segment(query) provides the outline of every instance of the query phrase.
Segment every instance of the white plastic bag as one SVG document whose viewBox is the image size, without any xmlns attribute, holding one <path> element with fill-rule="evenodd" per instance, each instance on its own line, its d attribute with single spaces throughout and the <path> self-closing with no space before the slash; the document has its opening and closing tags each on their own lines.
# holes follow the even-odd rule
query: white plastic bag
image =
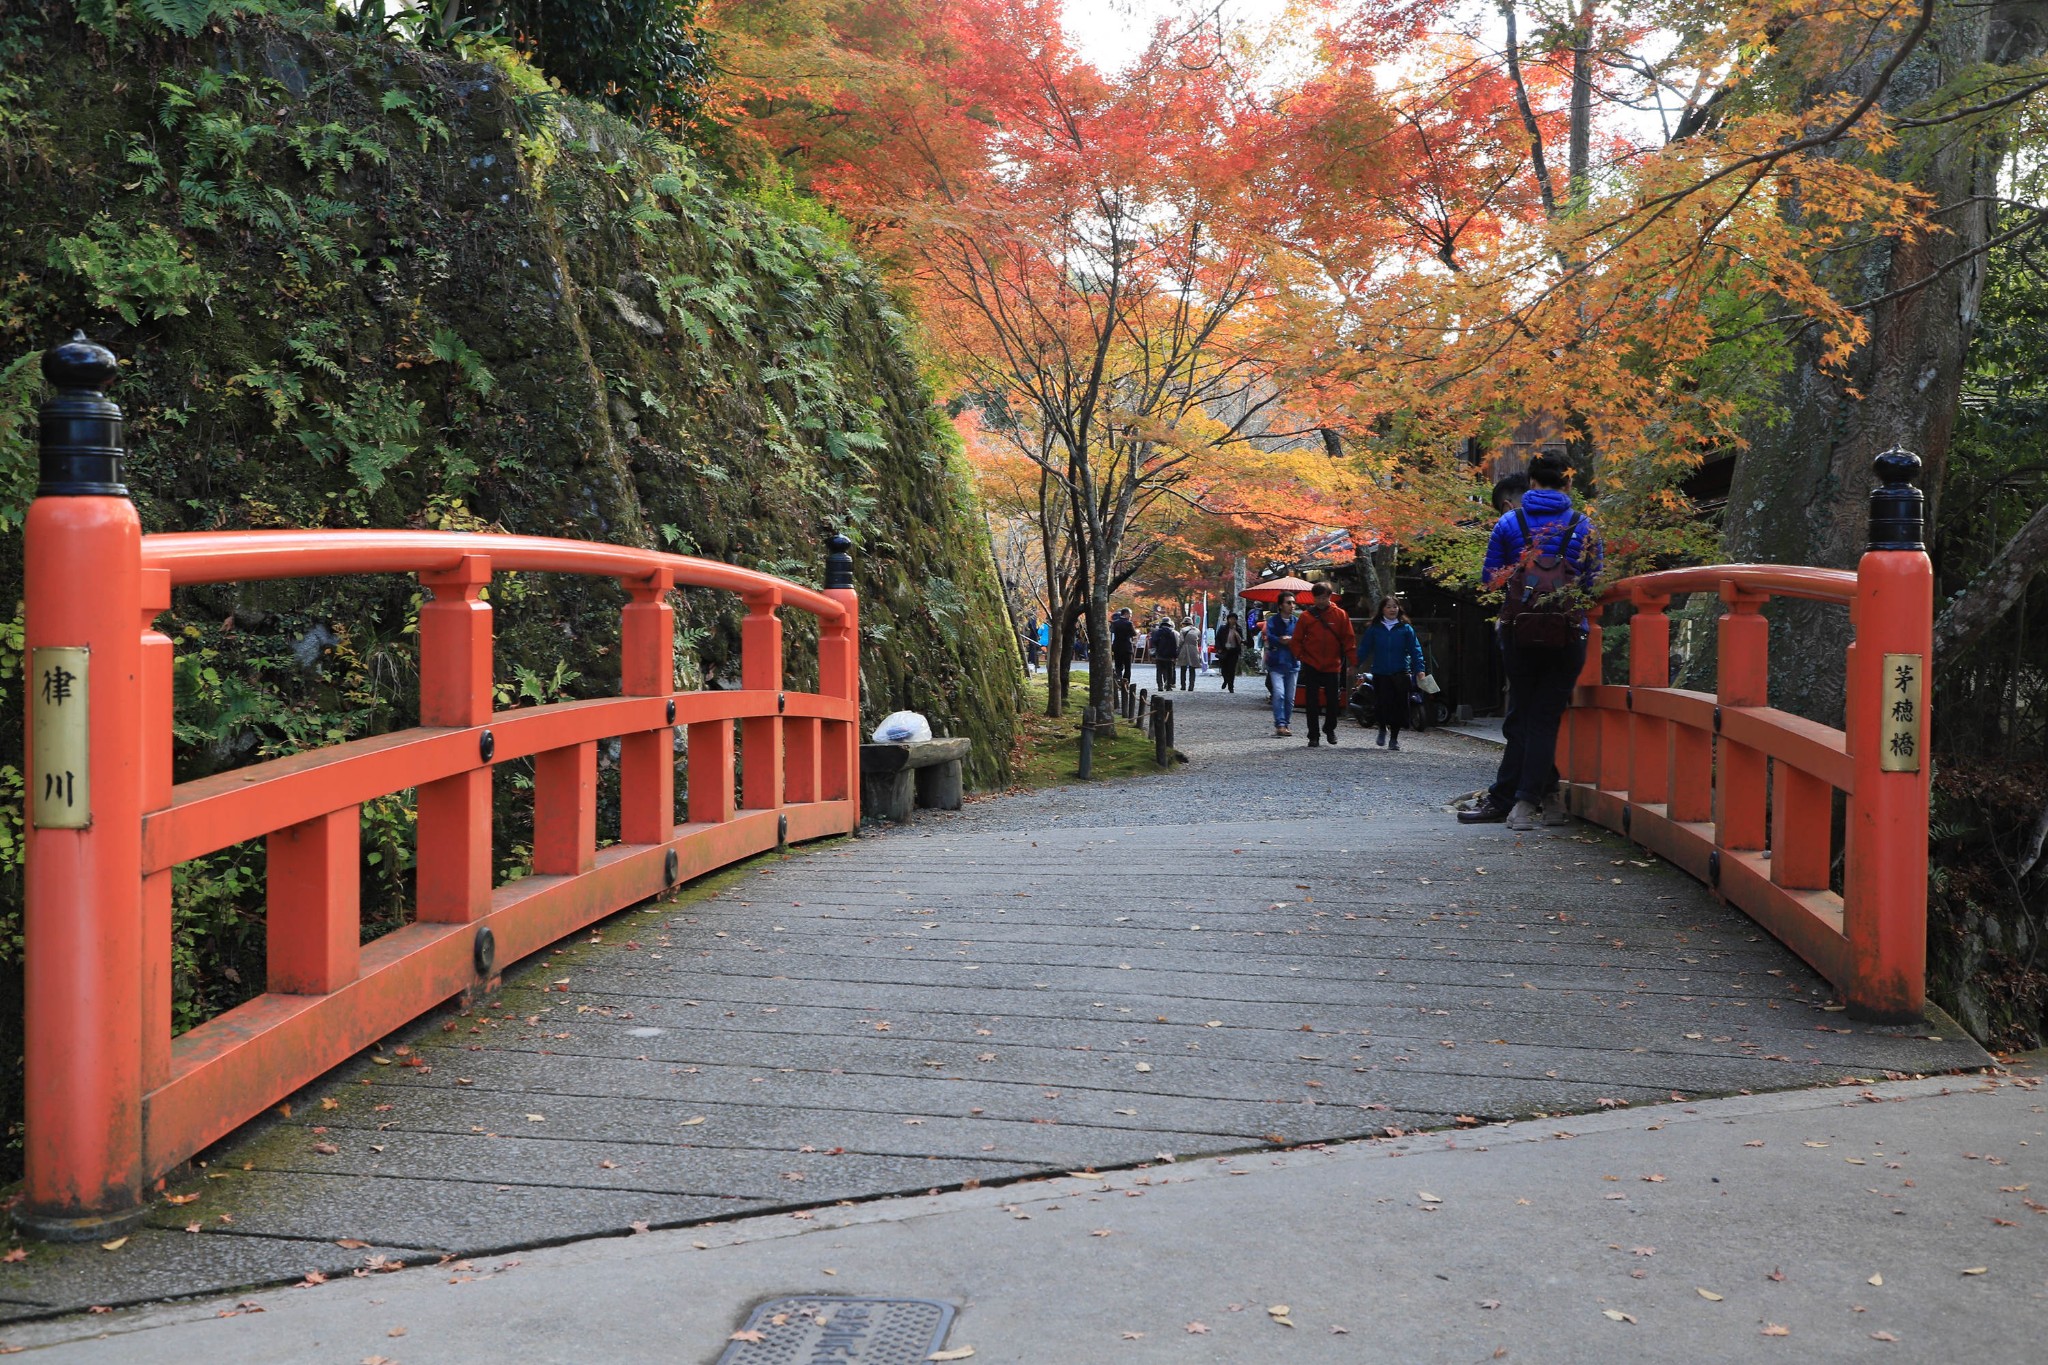
<svg viewBox="0 0 2048 1365">
<path fill-rule="evenodd" d="M 1417 685 L 1422 692 L 1429 695 L 1434 695 L 1441 691 L 1440 685 L 1436 681 L 1428 672 L 1417 675 Z"/>
<path fill-rule="evenodd" d="M 884 718 L 873 733 L 873 741 L 880 743 L 906 743 L 928 741 L 934 737 L 928 721 L 919 713 L 908 711 L 899 711 Z"/>
</svg>

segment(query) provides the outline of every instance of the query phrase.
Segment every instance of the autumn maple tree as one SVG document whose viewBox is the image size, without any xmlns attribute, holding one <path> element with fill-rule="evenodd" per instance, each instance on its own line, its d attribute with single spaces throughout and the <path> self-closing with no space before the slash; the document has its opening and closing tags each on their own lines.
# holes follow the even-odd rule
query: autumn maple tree
<svg viewBox="0 0 2048 1365">
<path fill-rule="evenodd" d="M 1201 5 L 1168 17 L 1128 67 L 1099 72 L 1070 47 L 1054 0 L 714 0 L 703 12 L 719 74 L 711 106 L 737 158 L 778 162 L 845 216 L 863 249 L 887 263 L 918 312 L 947 399 L 976 412 L 980 437 L 1033 468 L 1048 500 L 1032 499 L 1057 631 L 1078 609 L 1098 656 L 1090 696 L 1105 697 L 1108 593 L 1139 556 L 1234 540 L 1272 546 L 1336 528 L 1376 543 L 1422 545 L 1455 574 L 1475 509 L 1481 454 L 1532 413 L 1548 417 L 1585 475 L 1618 569 L 1713 552 L 1712 535 L 1678 487 L 1703 458 L 1761 445 L 1772 458 L 1738 463 L 1738 487 L 1796 467 L 1812 489 L 1854 489 L 1881 444 L 1915 444 L 1938 477 L 1974 277 L 1995 196 L 1978 148 L 2026 125 L 2048 84 L 2037 30 L 1954 0 L 1658 0 L 1624 6 L 1612 0 L 1298 0 L 1262 29 Z M 1782 492 L 1731 505 L 1728 532 L 1751 556 L 1843 563 L 1858 499 L 1832 495 L 1824 517 Z M 1768 530 L 1791 517 L 1807 538 Z"/>
</svg>

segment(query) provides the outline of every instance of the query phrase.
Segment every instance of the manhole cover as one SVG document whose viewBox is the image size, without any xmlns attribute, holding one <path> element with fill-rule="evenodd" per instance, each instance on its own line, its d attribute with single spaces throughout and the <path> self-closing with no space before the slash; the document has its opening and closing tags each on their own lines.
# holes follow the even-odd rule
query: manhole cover
<svg viewBox="0 0 2048 1365">
<path fill-rule="evenodd" d="M 717 1365 L 834 1365 L 855 1360 L 863 1365 L 917 1365 L 942 1347 L 955 1313 L 952 1305 L 928 1299 L 799 1296 L 773 1299 L 755 1308 L 741 1331 L 760 1334 L 760 1341 L 735 1340 L 718 1359 Z"/>
</svg>

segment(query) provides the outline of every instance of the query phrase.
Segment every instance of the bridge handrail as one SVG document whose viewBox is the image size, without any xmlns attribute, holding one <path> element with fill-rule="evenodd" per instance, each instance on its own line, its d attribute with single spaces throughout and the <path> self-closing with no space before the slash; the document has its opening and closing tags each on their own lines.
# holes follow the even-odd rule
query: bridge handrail
<svg viewBox="0 0 2048 1365">
<path fill-rule="evenodd" d="M 465 554 L 489 553 L 494 571 L 554 572 L 641 580 L 667 569 L 675 586 L 720 589 L 748 597 L 774 594 L 782 605 L 796 607 L 826 622 L 836 622 L 845 614 L 842 605 L 825 594 L 764 573 L 701 558 L 605 543 L 523 535 L 397 530 L 262 530 L 258 531 L 172 533 L 144 536 L 142 546 L 143 567 L 169 571 L 171 586 L 359 574 L 440 572 L 454 568 Z"/>
<path fill-rule="evenodd" d="M 541 537 L 449 532 L 317 530 L 143 534 L 122 479 L 122 412 L 101 393 L 116 362 L 81 337 L 44 355 L 43 372 L 59 392 L 41 408 L 40 482 L 23 530 L 29 718 L 25 836 L 25 1185 L 15 1224 L 57 1240 L 101 1239 L 140 1222 L 167 1173 L 229 1131 L 387 1034 L 452 998 L 492 986 L 500 966 L 697 875 L 790 842 L 848 832 L 858 824 L 859 656 L 850 541 L 831 537 L 822 592 L 748 569 L 628 546 Z M 175 642 L 155 626 L 179 584 L 400 572 L 418 576 L 419 725 L 173 784 Z M 616 695 L 501 711 L 495 708 L 492 579 L 508 570 L 610 576 L 623 588 Z M 179 863 L 258 837 L 266 841 L 265 993 L 172 1037 L 173 883 Z M 365 943 L 360 936 L 363 803 L 412 790 L 417 841 L 412 921 Z M 731 591 L 743 599 L 739 690 L 678 692 L 672 591 L 679 586 Z M 532 761 L 531 873 L 497 883 L 492 848 L 494 766 Z M 818 616 L 816 694 L 785 691 L 783 606 Z M 618 841 L 598 846 L 599 748 L 616 759 Z M 678 821 L 679 731 L 687 734 L 687 808 Z"/>
<path fill-rule="evenodd" d="M 1857 576 L 1855 572 L 1806 566 L 1763 564 L 1718 564 L 1658 571 L 1621 580 L 1603 591 L 1602 602 L 1628 601 L 1636 597 L 1669 597 L 1695 593 L 1718 593 L 1726 584 L 1747 592 L 1849 605 L 1856 596 Z"/>
<path fill-rule="evenodd" d="M 1587 658 L 1559 741 L 1561 791 L 1571 811 L 1616 830 L 1689 871 L 1796 951 L 1830 982 L 1858 1017 L 1895 1022 L 1919 1021 L 1925 1001 L 1929 718 L 1933 576 L 1923 545 L 1917 456 L 1894 450 L 1877 458 L 1880 485 L 1871 495 L 1871 543 L 1854 572 L 1797 566 L 1725 564 L 1662 571 L 1623 579 L 1601 592 L 1603 606 L 1630 603 L 1627 683 L 1604 682 L 1599 616 L 1590 622 Z M 1775 596 L 1847 606 L 1855 638 L 1847 652 L 1845 726 L 1835 729 L 1768 705 L 1768 622 L 1761 609 Z M 1697 592 L 1720 597 L 1712 694 L 1672 687 L 1670 599 Z M 1844 808 L 1840 892 L 1835 891 L 1837 793 Z"/>
</svg>

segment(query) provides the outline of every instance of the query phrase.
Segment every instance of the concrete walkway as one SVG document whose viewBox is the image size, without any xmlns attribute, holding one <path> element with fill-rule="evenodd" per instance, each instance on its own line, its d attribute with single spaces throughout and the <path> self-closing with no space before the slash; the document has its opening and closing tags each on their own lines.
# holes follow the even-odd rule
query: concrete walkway
<svg viewBox="0 0 2048 1365">
<path fill-rule="evenodd" d="M 938 1298 L 960 1308 L 945 1345 L 981 1365 L 1428 1362 L 1968 1361 L 1991 1365 L 2036 1362 L 2048 1316 L 2048 1206 L 2025 1191 L 2048 1187 L 2048 1123 L 2035 1069 L 2017 1075 L 1794 1092 L 1167 1165 L 1087 1179 L 1068 1177 L 614 1239 L 112 1316 L 17 1326 L 10 1338 L 49 1362 L 147 1360 L 156 1365 L 521 1362 L 525 1365 L 709 1365 L 762 1298 L 787 1294 Z"/>
<path fill-rule="evenodd" d="M 978 802 L 958 815 L 769 861 L 681 904 L 631 912 L 511 975 L 502 997 L 474 1016 L 438 1015 L 326 1079 L 220 1149 L 119 1249 L 32 1247 L 26 1261 L 0 1265 L 0 1312 L 17 1319 L 352 1271 L 505 1254 L 548 1244 L 1037 1177 L 1289 1145 L 1978 1067 L 1989 1060 L 1950 1024 L 1873 1030 L 1830 1010 L 1827 986 L 1687 877 L 1583 826 L 1528 836 L 1452 822 L 1444 804 L 1483 783 L 1497 749 L 1433 731 L 1388 754 L 1348 723 L 1335 750 L 1272 739 L 1261 696 L 1216 694 L 1214 685 L 1179 700 L 1178 741 L 1193 763 L 1169 775 Z"/>
</svg>

